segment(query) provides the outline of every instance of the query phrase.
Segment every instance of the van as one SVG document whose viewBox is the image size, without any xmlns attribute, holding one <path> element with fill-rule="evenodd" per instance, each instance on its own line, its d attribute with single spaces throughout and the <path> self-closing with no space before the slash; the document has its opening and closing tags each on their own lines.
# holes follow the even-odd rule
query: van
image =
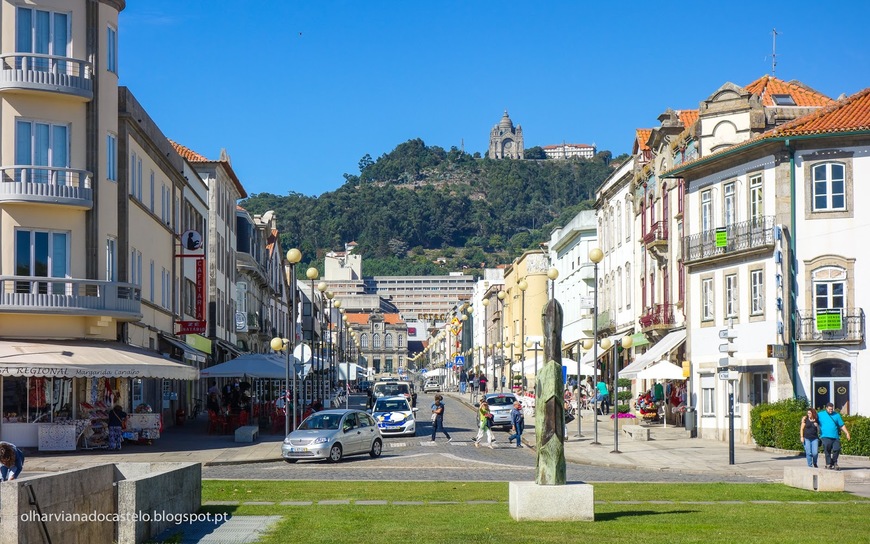
<svg viewBox="0 0 870 544">
<path fill-rule="evenodd" d="M 384 380 L 375 382 L 372 388 L 372 400 L 382 397 L 399 396 L 404 396 L 412 407 L 416 407 L 416 393 L 413 386 L 410 382 L 395 380 Z"/>
</svg>

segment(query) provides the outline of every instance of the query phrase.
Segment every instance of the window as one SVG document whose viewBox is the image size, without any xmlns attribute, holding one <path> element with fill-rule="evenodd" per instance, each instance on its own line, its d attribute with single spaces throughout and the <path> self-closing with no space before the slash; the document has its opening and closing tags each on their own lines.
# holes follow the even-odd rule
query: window
<svg viewBox="0 0 870 544">
<path fill-rule="evenodd" d="M 118 70 L 117 59 L 118 48 L 117 31 L 110 26 L 107 29 L 107 50 L 106 67 L 107 71 L 117 74 Z"/>
<path fill-rule="evenodd" d="M 846 271 L 837 267 L 826 267 L 814 271 L 812 275 L 814 295 L 814 309 L 816 317 L 816 323 L 818 330 L 822 330 L 819 324 L 821 318 L 819 314 L 825 314 L 829 315 L 838 311 L 842 314 L 845 307 L 846 293 Z M 842 317 L 840 323 L 842 324 Z"/>
<path fill-rule="evenodd" d="M 117 241 L 115 238 L 109 237 L 106 244 L 106 280 L 112 282 L 117 281 L 116 273 L 117 265 Z"/>
<path fill-rule="evenodd" d="M 707 237 L 712 236 L 711 229 L 713 228 L 711 215 L 712 211 L 712 192 L 708 190 L 701 193 L 701 230 Z"/>
<path fill-rule="evenodd" d="M 750 178 L 750 200 L 749 204 L 750 212 L 750 219 L 754 225 L 760 225 L 763 221 L 763 196 L 762 175 L 757 175 Z"/>
<path fill-rule="evenodd" d="M 151 302 L 155 302 L 155 262 L 151 259 L 149 270 L 149 298 L 148 298 Z"/>
<path fill-rule="evenodd" d="M 400 334 L 398 336 L 398 347 L 401 348 L 405 347 L 404 344 L 404 336 Z"/>
<path fill-rule="evenodd" d="M 142 284 L 142 253 L 134 248 L 131 250 L 130 277 L 130 281 L 141 288 Z"/>
<path fill-rule="evenodd" d="M 360 337 L 360 347 L 363 348 L 368 348 L 368 335 L 366 334 L 361 334 Z"/>
<path fill-rule="evenodd" d="M 755 406 L 759 404 L 763 404 L 768 402 L 769 382 L 769 373 L 753 373 L 750 387 L 749 398 L 750 405 Z"/>
<path fill-rule="evenodd" d="M 117 137 L 113 134 L 109 134 L 107 137 L 107 164 L 106 168 L 107 172 L 106 176 L 109 181 L 117 181 Z"/>
<path fill-rule="evenodd" d="M 43 168 L 15 168 L 15 182 L 31 182 L 64 185 L 71 182 L 69 169 L 69 127 L 65 125 L 58 125 L 40 122 L 18 119 L 15 125 L 15 164 L 20 165 L 30 165 Z"/>
<path fill-rule="evenodd" d="M 153 214 L 155 210 L 155 174 L 153 170 L 150 173 L 150 182 L 149 209 Z"/>
<path fill-rule="evenodd" d="M 617 307 L 621 311 L 623 306 L 622 291 L 622 269 L 621 267 L 617 269 L 616 291 Z"/>
<path fill-rule="evenodd" d="M 732 226 L 736 221 L 735 194 L 735 182 L 729 182 L 724 185 L 723 191 L 724 195 L 723 200 L 723 210 L 724 226 Z"/>
<path fill-rule="evenodd" d="M 764 297 L 763 270 L 754 270 L 750 272 L 751 284 L 751 315 L 759 315 L 764 313 Z"/>
<path fill-rule="evenodd" d="M 28 276 L 58 278 L 68 278 L 69 266 L 69 236 L 67 232 L 47 231 L 20 229 L 15 231 L 15 276 Z M 36 281 L 15 281 L 15 289 L 16 293 L 43 294 L 64 294 L 66 286 L 62 283 L 52 283 Z"/>
<path fill-rule="evenodd" d="M 381 346 L 381 338 L 379 334 L 373 334 L 372 340 L 373 348 L 378 350 Z"/>
<path fill-rule="evenodd" d="M 812 169 L 813 193 L 813 211 L 840 210 L 846 210 L 845 185 L 845 166 L 841 163 L 822 163 L 815 165 Z"/>
<path fill-rule="evenodd" d="M 733 274 L 725 276 L 726 297 L 725 304 L 725 317 L 737 317 L 737 313 L 738 301 L 737 297 L 738 289 L 737 274 Z"/>
<path fill-rule="evenodd" d="M 702 320 L 705 321 L 714 319 L 713 278 L 702 279 Z"/>
<path fill-rule="evenodd" d="M 390 356 L 385 359 L 385 372 L 390 373 L 394 372 L 393 371 L 393 360 Z"/>
<path fill-rule="evenodd" d="M 393 338 L 391 334 L 385 334 L 384 342 L 385 344 L 385 348 L 392 348 L 393 346 Z M 390 363 L 389 363 L 389 359 L 387 364 L 392 364 Z"/>
<path fill-rule="evenodd" d="M 616 233 L 617 244 L 620 245 L 622 244 L 622 226 L 623 222 L 622 217 L 623 212 L 622 209 L 622 204 L 620 201 L 617 205 Z"/>
<path fill-rule="evenodd" d="M 702 395 L 701 396 L 701 410 L 702 416 L 715 416 L 715 388 L 716 378 L 713 374 L 706 376 L 701 376 L 700 382 Z"/>
<path fill-rule="evenodd" d="M 70 37 L 70 23 L 68 14 L 20 7 L 17 9 L 16 34 L 16 52 L 68 57 Z M 31 70 L 67 73 L 68 69 L 66 60 L 39 57 L 29 59 L 27 68 Z M 16 68 L 21 70 L 23 57 L 19 55 L 16 59 Z"/>
<path fill-rule="evenodd" d="M 632 283 L 631 276 L 631 267 L 630 263 L 626 263 L 625 268 L 625 305 L 626 309 L 631 309 L 631 287 Z"/>
</svg>

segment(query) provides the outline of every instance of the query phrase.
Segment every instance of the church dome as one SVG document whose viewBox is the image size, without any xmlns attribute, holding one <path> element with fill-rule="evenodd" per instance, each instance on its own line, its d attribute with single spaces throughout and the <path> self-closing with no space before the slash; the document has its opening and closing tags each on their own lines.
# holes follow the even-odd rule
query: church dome
<svg viewBox="0 0 870 544">
<path fill-rule="evenodd" d="M 507 110 L 505 110 L 504 114 L 499 124 L 499 128 L 505 130 L 513 130 L 513 124 L 508 114 Z"/>
</svg>

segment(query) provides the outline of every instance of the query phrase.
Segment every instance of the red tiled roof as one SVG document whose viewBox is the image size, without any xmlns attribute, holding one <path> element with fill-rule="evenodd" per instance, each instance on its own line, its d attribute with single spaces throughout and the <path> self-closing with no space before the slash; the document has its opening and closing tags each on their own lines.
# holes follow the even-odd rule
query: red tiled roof
<svg viewBox="0 0 870 544">
<path fill-rule="evenodd" d="M 820 107 L 830 105 L 834 100 L 822 94 L 799 83 L 787 82 L 768 75 L 766 75 L 743 87 L 754 95 L 761 96 L 763 106 L 776 106 L 773 100 L 772 95 L 784 94 L 791 95 L 794 100 L 796 106 L 811 107 Z"/>
<path fill-rule="evenodd" d="M 696 110 L 680 110 L 678 113 L 679 118 L 683 124 L 685 128 L 688 128 L 696 122 L 698 118 L 699 114 L 699 110 L 695 109 Z"/>
<path fill-rule="evenodd" d="M 638 151 L 649 150 L 648 141 L 652 131 L 652 129 L 636 129 L 636 137 L 633 154 L 636 154 Z"/>
<path fill-rule="evenodd" d="M 684 171 L 688 166 L 707 161 L 724 153 L 752 146 L 762 141 L 777 138 L 808 135 L 845 133 L 859 131 L 870 131 L 870 87 L 839 101 L 833 101 L 829 106 L 822 108 L 765 132 L 751 139 L 708 155 L 683 164 L 672 170 Z"/>
<path fill-rule="evenodd" d="M 542 149 L 555 149 L 564 147 L 567 148 L 593 148 L 594 146 L 586 144 L 578 144 L 566 143 L 564 144 L 552 145 L 542 146 Z"/>
<path fill-rule="evenodd" d="M 352 313 L 348 312 L 344 314 L 348 319 L 349 324 L 365 325 L 369 323 L 370 313 Z M 403 322 L 398 313 L 387 313 L 383 315 L 385 325 L 386 324 L 399 324 Z"/>
<path fill-rule="evenodd" d="M 203 162 L 212 162 L 202 155 L 193 151 L 190 149 L 169 139 L 170 144 L 174 147 L 177 153 L 183 158 L 192 163 Z"/>
</svg>

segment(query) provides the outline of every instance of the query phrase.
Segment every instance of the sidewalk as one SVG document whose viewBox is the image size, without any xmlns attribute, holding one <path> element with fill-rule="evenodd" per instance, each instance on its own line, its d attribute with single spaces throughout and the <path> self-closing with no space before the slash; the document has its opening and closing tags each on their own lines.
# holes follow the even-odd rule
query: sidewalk
<svg viewBox="0 0 870 544">
<path fill-rule="evenodd" d="M 727 442 L 689 438 L 683 429 L 653 427 L 650 441 L 633 441 L 625 432 L 618 436 L 619 453 L 612 453 L 614 441 L 613 423 L 609 416 L 598 416 L 598 445 L 593 444 L 594 423 L 592 411 L 584 411 L 581 421 L 583 437 L 577 438 L 577 420 L 568 425 L 569 436 L 565 443 L 565 457 L 569 462 L 592 466 L 649 470 L 684 474 L 701 473 L 735 474 L 770 481 L 782 481 L 784 466 L 805 467 L 804 453 L 756 449 L 752 446 L 735 444 L 735 465 L 729 465 L 729 448 Z M 279 461 L 283 435 L 261 434 L 259 441 L 253 444 L 235 443 L 233 435 L 210 435 L 206 433 L 207 419 L 186 422 L 185 426 L 168 428 L 152 445 L 125 445 L 121 452 L 99 450 L 62 453 L 30 451 L 27 455 L 24 468 L 28 472 L 55 472 L 77 467 L 120 462 L 199 462 L 206 466 Z M 870 459 L 851 456 L 840 456 L 839 464 L 846 476 L 846 490 L 870 497 Z M 534 419 L 527 417 L 524 442 L 531 447 L 534 442 Z M 443 393 L 449 398 L 473 408 L 468 394 Z"/>
</svg>

